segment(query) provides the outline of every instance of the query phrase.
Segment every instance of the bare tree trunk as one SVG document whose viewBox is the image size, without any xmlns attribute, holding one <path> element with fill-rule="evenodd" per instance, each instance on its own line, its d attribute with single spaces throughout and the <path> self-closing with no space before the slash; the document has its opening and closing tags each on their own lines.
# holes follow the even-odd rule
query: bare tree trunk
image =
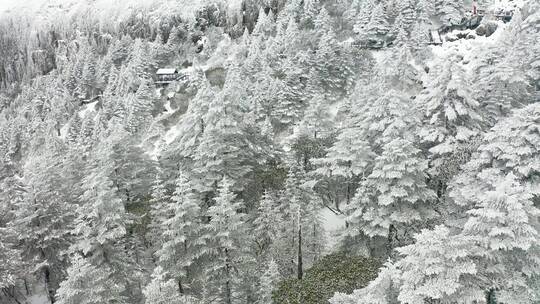
<svg viewBox="0 0 540 304">
<path fill-rule="evenodd" d="M 27 279 L 25 277 L 24 280 L 23 280 L 24 282 L 25 290 L 27 297 L 30 293 Z"/>
<path fill-rule="evenodd" d="M 390 257 L 394 248 L 395 248 L 395 241 L 397 238 L 397 230 L 394 225 L 390 225 L 388 235 L 386 247 L 387 252 L 387 256 Z"/>
<path fill-rule="evenodd" d="M 226 259 L 226 269 L 225 267 L 226 273 L 225 292 L 225 303 L 228 304 L 232 304 L 232 295 L 230 283 L 230 269 L 229 258 L 228 249 L 225 249 Z"/>
<path fill-rule="evenodd" d="M 54 292 L 50 286 L 50 272 L 49 267 L 45 267 L 44 269 L 44 273 L 45 287 L 47 291 L 49 300 L 51 304 L 53 304 L 55 303 Z"/>
<path fill-rule="evenodd" d="M 299 222 L 298 229 L 298 252 L 297 269 L 298 279 L 301 280 L 302 280 L 303 276 L 303 267 L 302 248 L 302 228 L 300 223 Z"/>
</svg>

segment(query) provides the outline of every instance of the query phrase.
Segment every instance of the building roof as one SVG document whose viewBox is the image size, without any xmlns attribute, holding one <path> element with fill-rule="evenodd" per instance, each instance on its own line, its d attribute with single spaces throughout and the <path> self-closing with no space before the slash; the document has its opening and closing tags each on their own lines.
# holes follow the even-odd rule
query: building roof
<svg viewBox="0 0 540 304">
<path fill-rule="evenodd" d="M 156 73 L 157 75 L 161 75 L 174 74 L 178 72 L 177 69 L 173 68 L 160 68 L 162 69 L 158 69 Z"/>
</svg>

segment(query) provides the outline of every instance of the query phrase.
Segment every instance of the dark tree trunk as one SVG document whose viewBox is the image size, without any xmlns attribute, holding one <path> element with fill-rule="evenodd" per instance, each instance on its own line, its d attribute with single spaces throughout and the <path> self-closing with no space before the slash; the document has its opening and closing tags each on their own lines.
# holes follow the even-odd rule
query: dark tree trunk
<svg viewBox="0 0 540 304">
<path fill-rule="evenodd" d="M 54 304 L 55 302 L 54 293 L 55 295 L 54 289 L 53 291 L 51 287 L 50 276 L 50 272 L 49 267 L 45 267 L 44 272 L 45 286 L 48 293 L 48 297 L 50 301 L 51 304 Z"/>
<path fill-rule="evenodd" d="M 178 289 L 180 294 L 184 294 L 184 290 L 181 279 L 179 279 L 178 282 Z"/>
<path fill-rule="evenodd" d="M 298 279 L 301 280 L 302 280 L 303 276 L 303 267 L 302 248 L 302 229 L 301 224 L 299 224 L 298 231 L 298 252 L 297 269 Z"/>
<path fill-rule="evenodd" d="M 226 268 L 225 266 L 226 273 L 225 292 L 225 303 L 227 304 L 231 304 L 232 302 L 232 295 L 230 283 L 230 267 L 228 250 L 229 249 L 225 249 L 226 259 Z"/>
<path fill-rule="evenodd" d="M 387 243 L 386 245 L 387 255 L 390 257 L 392 254 L 392 252 L 395 247 L 395 241 L 397 238 L 397 230 L 394 225 L 390 225 L 388 233 Z"/>
</svg>

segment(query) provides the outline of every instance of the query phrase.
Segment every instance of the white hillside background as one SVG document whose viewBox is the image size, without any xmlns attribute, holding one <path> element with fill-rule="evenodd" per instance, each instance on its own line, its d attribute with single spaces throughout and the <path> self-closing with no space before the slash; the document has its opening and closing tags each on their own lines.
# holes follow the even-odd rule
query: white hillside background
<svg viewBox="0 0 540 304">
<path fill-rule="evenodd" d="M 315 10 L 318 0 L 302 0 L 306 14 L 296 20 L 262 13 L 251 34 L 243 30 L 242 21 L 221 26 L 198 24 L 194 13 L 209 3 L 219 3 L 225 18 L 237 21 L 254 17 L 241 14 L 244 0 L 0 0 L 0 13 L 24 14 L 29 26 L 44 42 L 51 25 L 71 34 L 58 44 L 68 43 L 63 52 L 49 46 L 70 67 L 31 75 L 57 91 L 39 85 L 22 87 L 22 97 L 13 102 L 13 111 L 3 116 L 3 94 L 0 90 L 0 156 L 18 156 L 19 145 L 3 145 L 2 141 L 42 148 L 21 152 L 22 167 L 15 189 L 29 189 L 21 203 L 9 192 L 9 200 L 25 211 L 16 231 L 41 231 L 40 218 L 54 215 L 47 203 L 75 202 L 66 214 L 77 219 L 76 228 L 54 230 L 66 233 L 55 240 L 71 253 L 58 269 L 69 274 L 61 289 L 61 303 L 77 304 L 97 287 L 98 296 L 121 298 L 108 290 L 121 290 L 139 304 L 192 304 L 183 291 L 207 301 L 209 296 L 216 297 L 215 303 L 238 304 L 230 298 L 247 296 L 249 304 L 268 304 L 270 290 L 284 278 L 302 274 L 323 256 L 342 248 L 354 232 L 374 237 L 367 242 L 354 240 L 350 247 L 376 257 L 389 257 L 421 228 L 447 221 L 448 214 L 471 206 L 464 200 L 460 206 L 440 206 L 440 214 L 429 218 L 437 186 L 464 171 L 438 175 L 427 165 L 433 155 L 429 140 L 416 139 L 427 124 L 439 125 L 435 114 L 426 119 L 420 110 L 423 94 L 447 85 L 441 75 L 458 74 L 474 80 L 487 64 L 487 55 L 506 43 L 514 24 L 495 21 L 497 29 L 490 37 L 478 36 L 474 30 L 456 30 L 442 35 L 456 40 L 428 46 L 418 28 L 430 22 L 416 22 L 414 30 L 406 30 L 407 17 L 376 18 L 370 20 L 372 38 L 392 41 L 392 46 L 359 48 L 353 44 L 362 39 L 351 29 L 337 32 L 338 20 L 325 9 Z M 39 233 L 17 238 L 27 259 L 40 259 L 38 274 L 55 262 L 51 256 L 32 257 L 33 252 L 50 242 L 24 241 Z M 25 304 L 47 304 L 56 286 L 46 291 L 47 275 L 32 283 Z M 458 76 L 453 84 L 468 83 L 464 94 L 481 100 L 482 93 L 497 101 L 503 99 L 482 87 L 492 85 L 490 76 L 482 83 L 459 82 Z M 174 68 L 187 77 L 164 87 L 153 83 L 156 68 Z M 495 156 L 500 146 L 515 144 L 496 131 L 489 136 L 498 140 L 484 149 Z M 504 9 L 527 4 L 526 0 L 496 0 L 494 7 Z M 148 26 L 153 33 L 129 38 L 124 29 Z M 389 267 L 372 285 L 388 285 L 396 269 Z M 482 126 L 460 135 L 482 137 L 490 128 Z M 459 190 L 470 193 L 483 188 L 465 180 Z M 462 98 L 450 89 L 441 107 Z M 442 25 L 437 14 L 418 19 L 432 21 L 432 30 Z M 538 117 L 521 109 L 521 116 L 507 123 L 517 125 L 520 118 Z M 454 140 L 443 153 L 462 153 Z M 100 38 L 114 40 L 109 49 L 100 50 Z M 349 295 L 339 295 L 342 304 L 359 304 Z M 407 11 L 407 1 L 389 0 L 397 4 L 395 10 Z M 0 228 L 4 228 L 2 203 L 6 195 L 0 191 Z M 512 128 L 502 128 L 523 136 L 523 143 L 533 137 Z M 445 240 L 449 232 L 438 228 L 435 238 Z M 0 158 L 0 189 L 4 186 L 3 162 Z M 129 281 L 117 288 L 109 283 L 116 279 Z M 420 261 L 408 269 L 413 273 L 424 266 Z M 517 149 L 520 155 L 537 155 L 535 151 Z M 499 113 L 498 119 L 515 109 L 509 106 Z M 284 11 L 293 16 L 298 7 L 288 6 Z M 412 173 L 399 179 L 401 167 Z M 536 129 L 523 123 L 522 128 L 535 134 Z M 271 278 L 260 278 L 267 269 Z M 452 73 L 438 73 L 441 66 Z M 391 238 L 405 240 L 398 246 Z M 98 273 L 96 282 L 86 279 Z M 430 245 L 429 237 L 418 242 Z M 477 165 L 485 159 L 475 155 Z M 57 190 L 55 184 L 70 185 Z M 20 137 L 32 144 L 18 143 Z M 54 106 L 66 103 L 65 110 Z M 46 230 L 43 239 L 50 239 Z"/>
</svg>

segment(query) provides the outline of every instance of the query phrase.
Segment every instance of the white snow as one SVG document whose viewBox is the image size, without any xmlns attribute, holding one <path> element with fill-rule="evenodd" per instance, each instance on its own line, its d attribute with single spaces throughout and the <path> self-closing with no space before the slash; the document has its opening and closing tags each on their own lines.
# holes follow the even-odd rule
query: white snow
<svg viewBox="0 0 540 304">
<path fill-rule="evenodd" d="M 164 134 L 163 139 L 167 145 L 171 143 L 176 138 L 181 134 L 180 126 L 182 125 L 178 124 L 173 126 Z"/>
<path fill-rule="evenodd" d="M 323 228 L 325 232 L 327 239 L 326 246 L 326 250 L 331 251 L 337 243 L 338 239 L 336 236 L 338 232 L 345 228 L 345 217 L 342 215 L 338 215 L 326 208 L 322 208 L 319 214 L 321 219 Z"/>
<path fill-rule="evenodd" d="M 159 75 L 166 75 L 173 74 L 177 72 L 177 69 L 175 68 L 161 68 L 157 70 L 156 74 Z"/>
<path fill-rule="evenodd" d="M 96 100 L 96 101 L 89 103 L 83 106 L 83 109 L 78 112 L 80 113 L 78 113 L 81 118 L 85 118 L 88 114 L 92 112 L 96 112 L 95 107 L 99 100 Z"/>
<path fill-rule="evenodd" d="M 60 130 L 60 138 L 64 140 L 65 140 L 68 133 L 69 127 L 70 127 L 70 123 L 67 123 L 63 125 Z"/>
<path fill-rule="evenodd" d="M 26 299 L 26 303 L 31 304 L 49 304 L 50 302 L 47 297 L 46 294 L 35 294 L 37 295 L 33 295 Z"/>
</svg>

